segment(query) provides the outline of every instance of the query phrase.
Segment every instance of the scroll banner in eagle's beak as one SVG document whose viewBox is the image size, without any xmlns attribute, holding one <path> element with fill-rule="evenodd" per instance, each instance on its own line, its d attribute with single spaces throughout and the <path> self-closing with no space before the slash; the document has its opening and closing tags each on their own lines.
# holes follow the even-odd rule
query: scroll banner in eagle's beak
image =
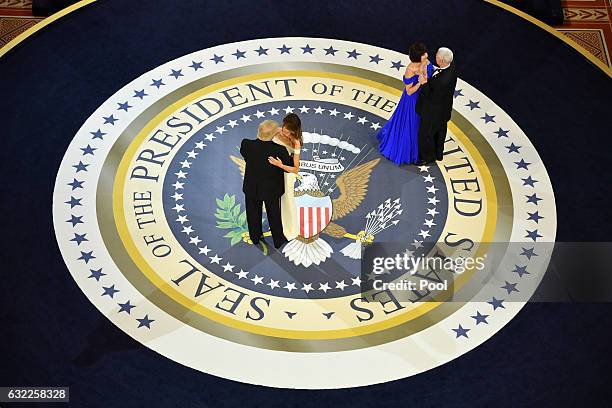
<svg viewBox="0 0 612 408">
<path fill-rule="evenodd" d="M 328 173 L 337 172 L 342 172 L 344 169 L 343 165 L 336 159 L 319 159 L 315 157 L 315 160 L 300 160 L 300 169 L 308 170 L 312 170 L 322 172 L 330 172 Z"/>
</svg>

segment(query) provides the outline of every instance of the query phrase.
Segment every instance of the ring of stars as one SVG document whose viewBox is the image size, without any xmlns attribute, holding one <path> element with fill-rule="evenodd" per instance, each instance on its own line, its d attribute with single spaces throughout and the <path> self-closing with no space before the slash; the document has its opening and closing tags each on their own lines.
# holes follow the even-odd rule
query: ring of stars
<svg viewBox="0 0 612 408">
<path fill-rule="evenodd" d="M 160 96 L 170 91 L 169 87 L 176 83 L 194 80 L 187 73 L 196 73 L 202 76 L 208 75 L 207 70 L 212 66 L 222 66 L 230 61 L 243 60 L 249 55 L 259 58 L 282 54 L 288 58 L 307 57 L 352 60 L 400 72 L 408 59 L 385 53 L 370 54 L 358 47 L 342 47 L 335 43 L 324 46 L 306 42 L 298 46 L 261 41 L 261 45 L 247 48 L 241 47 L 220 51 L 223 47 L 201 52 L 181 66 L 177 65 L 164 72 L 156 70 L 134 81 L 129 90 L 130 94 L 112 102 L 112 108 L 97 116 L 97 127 L 82 130 L 90 142 L 79 145 L 81 160 L 70 164 L 73 169 L 71 181 L 65 181 L 70 194 L 61 200 L 70 214 L 65 219 L 72 230 L 65 240 L 81 249 L 75 259 L 88 269 L 85 278 L 104 284 L 102 296 L 117 302 L 117 313 L 130 316 L 142 306 L 131 303 L 130 299 L 114 299 L 123 292 L 112 280 L 112 272 L 93 264 L 99 261 L 95 248 L 99 248 L 88 234 L 87 229 L 95 220 L 86 218 L 81 212 L 83 206 L 91 205 L 86 198 L 97 186 L 87 178 L 94 168 L 90 162 L 129 124 L 124 118 L 146 107 Z M 455 100 L 464 98 L 462 104 L 469 110 L 479 114 L 478 119 L 481 125 L 490 130 L 487 136 L 502 143 L 507 155 L 514 157 L 515 170 L 520 173 L 520 182 L 524 191 L 524 201 L 529 210 L 515 215 L 524 219 L 524 241 L 533 244 L 522 248 L 521 256 L 526 261 L 515 266 L 514 273 L 518 282 L 506 280 L 500 288 L 501 295 L 494 297 L 487 303 L 492 310 L 475 310 L 471 322 L 454 328 L 457 338 L 469 338 L 469 331 L 488 324 L 495 311 L 503 309 L 503 303 L 508 296 L 520 291 L 520 280 L 529 278 L 529 261 L 538 257 L 534 245 L 548 235 L 541 230 L 543 220 L 548 220 L 551 216 L 543 203 L 548 203 L 537 189 L 539 181 L 537 165 L 529 161 L 530 146 L 526 147 L 521 138 L 515 139 L 518 130 L 502 125 L 499 119 L 504 113 L 496 106 L 489 106 L 459 85 L 454 94 Z M 194 159 L 205 146 L 230 128 L 236 127 L 238 123 L 229 123 L 206 136 L 205 140 L 198 142 L 188 158 L 183 162 L 185 171 L 176 175 L 174 200 L 180 201 L 182 195 L 179 191 L 188 177 L 189 159 Z M 348 285 L 344 281 L 319 283 L 318 288 L 312 284 L 304 284 L 301 288 L 294 282 L 288 282 L 283 285 L 279 281 L 259 282 L 261 277 L 253 276 L 254 284 L 265 284 L 274 289 L 282 288 L 288 291 L 301 290 L 307 293 L 312 290 L 342 290 Z M 352 112 L 336 112 L 314 107 L 294 107 L 302 113 L 308 113 L 311 108 L 315 114 L 341 115 L 348 120 L 354 119 Z M 143 313 L 134 317 L 139 330 L 151 329 L 157 320 Z M 250 274 L 226 262 L 223 266 L 226 273 L 235 273 L 239 279 L 248 279 Z M 356 117 L 356 122 L 377 132 L 381 123 L 372 123 L 365 117 Z M 436 214 L 432 213 L 421 231 L 420 236 L 425 239 Z M 178 203 L 176 208 L 178 219 L 187 222 L 186 217 L 180 214 L 184 209 Z M 436 201 L 435 191 L 428 192 L 434 195 L 429 203 L 435 207 Z M 202 239 L 195 235 L 192 244 L 199 245 Z M 207 254 L 210 250 L 204 244 L 199 253 Z M 259 119 L 267 114 L 258 110 L 255 116 Z M 245 123 L 252 119 L 245 116 L 239 120 Z M 210 257 L 211 262 L 222 260 L 216 256 Z M 77 137 L 84 140 L 78 132 Z"/>
<path fill-rule="evenodd" d="M 215 264 L 224 271 L 219 276 L 233 272 L 239 280 L 251 281 L 253 286 L 262 285 L 268 286 L 273 292 L 285 290 L 290 293 L 294 290 L 300 290 L 307 294 L 314 290 L 325 294 L 329 291 L 343 292 L 346 287 L 362 285 L 360 277 L 352 278 L 350 282 L 346 284 L 345 280 L 333 282 L 328 281 L 304 283 L 294 281 L 280 282 L 271 278 L 266 282 L 264 278 L 252 272 L 246 271 L 237 264 L 231 264 L 228 260 L 223 266 L 221 257 L 210 248 L 208 243 L 204 242 L 190 223 L 184 203 L 179 205 L 179 201 L 184 201 L 184 194 L 178 192 L 184 190 L 185 183 L 188 182 L 188 173 L 181 170 L 175 173 L 176 181 L 173 185 L 175 193 L 170 197 L 174 199 L 175 204 L 172 208 L 176 213 L 175 222 L 180 224 L 181 230 L 187 236 L 188 244 L 195 245 L 198 249 L 198 253 L 205 256 L 210 268 Z M 193 149 L 187 153 L 186 159 L 180 163 L 182 168 L 188 168 L 194 163 L 189 159 L 196 159 L 206 146 L 205 142 L 211 142 L 218 137 L 227 132 L 226 127 L 232 129 L 252 120 L 250 116 L 254 116 L 258 119 L 264 118 L 267 114 L 271 116 L 279 115 L 281 110 L 287 114 L 298 110 L 305 113 L 314 110 L 315 114 L 323 114 L 326 110 L 330 116 L 336 117 L 346 120 L 353 120 L 356 116 L 351 111 L 341 112 L 336 109 L 324 109 L 320 106 L 310 107 L 303 105 L 299 107 L 287 106 L 282 109 L 272 108 L 268 111 L 264 112 L 257 110 L 255 114 L 242 116 L 239 120 L 231 120 L 222 126 L 216 126 L 216 131 L 206 134 L 205 140 L 196 142 Z M 428 166 L 421 166 L 421 172 L 426 172 L 427 176 L 422 176 L 423 182 L 432 184 L 427 187 L 428 194 L 434 195 L 428 198 L 433 206 L 427 209 L 427 214 L 421 230 L 422 239 L 415 239 L 411 246 L 416 250 L 423 248 L 423 240 L 429 236 L 430 229 L 437 224 L 434 222 L 435 216 L 440 213 L 436 209 L 437 200 L 436 195 L 437 189 L 434 185 L 434 178 L 430 175 Z M 357 119 L 357 123 L 366 126 L 367 123 L 373 123 L 364 116 Z M 375 130 L 381 127 L 377 121 L 373 126 L 368 127 Z M 218 136 L 214 136 L 215 132 Z"/>
</svg>

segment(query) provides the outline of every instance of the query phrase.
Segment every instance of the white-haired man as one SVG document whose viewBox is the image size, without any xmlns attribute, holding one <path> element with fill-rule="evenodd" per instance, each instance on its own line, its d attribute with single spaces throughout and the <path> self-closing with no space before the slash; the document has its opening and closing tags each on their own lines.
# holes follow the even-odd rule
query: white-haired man
<svg viewBox="0 0 612 408">
<path fill-rule="evenodd" d="M 443 46 L 436 52 L 436 62 L 438 66 L 429 78 L 422 76 L 419 79 L 421 90 L 416 103 L 416 111 L 420 117 L 420 123 L 418 136 L 419 158 L 418 165 L 428 164 L 436 160 L 443 160 L 444 142 L 446 138 L 447 124 L 451 117 L 452 108 L 457 78 L 456 68 L 453 62 L 453 51 Z"/>
</svg>

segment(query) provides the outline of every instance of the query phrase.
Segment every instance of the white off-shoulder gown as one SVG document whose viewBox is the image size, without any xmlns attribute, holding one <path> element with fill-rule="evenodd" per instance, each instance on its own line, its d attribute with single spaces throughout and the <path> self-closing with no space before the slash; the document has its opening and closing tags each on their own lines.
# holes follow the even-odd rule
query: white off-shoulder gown
<svg viewBox="0 0 612 408">
<path fill-rule="evenodd" d="M 294 189 L 296 178 L 296 174 L 288 172 L 284 173 L 285 192 L 281 198 L 281 215 L 284 235 L 289 241 L 297 237 L 299 233 L 299 226 L 298 213 L 294 195 Z M 300 150 L 286 145 L 276 138 L 272 140 L 278 144 L 282 145 L 286 148 L 290 155 L 299 154 Z"/>
</svg>

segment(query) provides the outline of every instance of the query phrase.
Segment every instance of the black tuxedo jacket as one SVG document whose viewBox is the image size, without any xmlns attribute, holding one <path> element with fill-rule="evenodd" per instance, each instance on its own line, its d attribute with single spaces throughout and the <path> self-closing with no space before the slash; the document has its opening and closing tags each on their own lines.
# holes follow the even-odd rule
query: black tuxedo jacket
<svg viewBox="0 0 612 408">
<path fill-rule="evenodd" d="M 284 195 L 284 171 L 278 167 L 274 166 L 268 162 L 268 156 L 277 157 L 285 164 L 292 165 L 292 161 L 285 147 L 278 144 L 272 141 L 263 141 L 259 139 L 245 139 L 241 141 L 240 153 L 244 157 L 246 164 L 243 186 L 243 192 L 248 195 L 254 198 L 263 200 L 276 198 Z"/>
<path fill-rule="evenodd" d="M 429 78 L 427 83 L 421 87 L 415 108 L 422 120 L 432 121 L 438 123 L 444 123 L 450 121 L 457 78 L 455 64 L 451 63 L 448 67 L 436 75 Z"/>
</svg>

